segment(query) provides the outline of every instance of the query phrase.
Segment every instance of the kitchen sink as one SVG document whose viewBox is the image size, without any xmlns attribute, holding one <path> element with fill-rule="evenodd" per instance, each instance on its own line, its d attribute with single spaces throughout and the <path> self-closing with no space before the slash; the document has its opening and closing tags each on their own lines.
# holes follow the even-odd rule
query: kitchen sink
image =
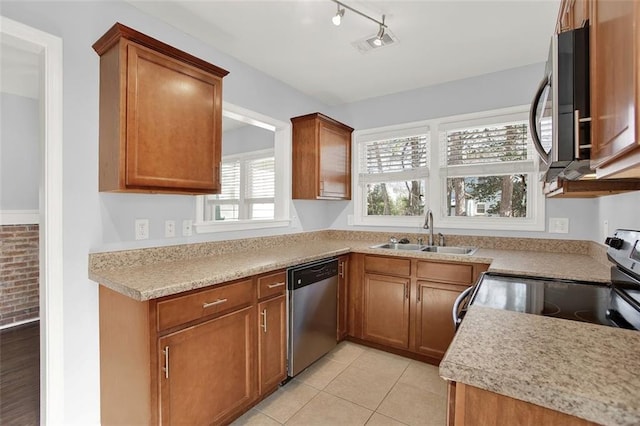
<svg viewBox="0 0 640 426">
<path fill-rule="evenodd" d="M 388 243 L 371 246 L 371 248 L 377 248 L 395 250 L 420 251 L 427 246 L 415 244 Z"/>
<path fill-rule="evenodd" d="M 477 247 L 469 247 L 447 246 L 427 246 L 422 248 L 422 252 L 423 251 L 446 254 L 472 255 L 477 251 Z"/>
<path fill-rule="evenodd" d="M 415 244 L 387 243 L 371 246 L 371 248 L 375 248 L 393 250 L 416 251 L 422 251 L 436 253 L 447 254 L 470 255 L 474 254 L 477 250 L 477 247 L 443 246 L 427 246 Z"/>
</svg>

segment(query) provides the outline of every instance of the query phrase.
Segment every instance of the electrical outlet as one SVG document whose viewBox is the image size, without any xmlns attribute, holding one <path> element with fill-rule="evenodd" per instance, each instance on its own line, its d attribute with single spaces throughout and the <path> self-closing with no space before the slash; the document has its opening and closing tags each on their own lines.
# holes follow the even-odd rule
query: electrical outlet
<svg viewBox="0 0 640 426">
<path fill-rule="evenodd" d="M 182 225 L 182 235 L 185 236 L 191 236 L 193 232 L 192 227 L 192 220 L 183 220 Z"/>
<path fill-rule="evenodd" d="M 165 223 L 165 237 L 175 237 L 176 233 L 175 225 L 176 227 L 176 225 L 174 220 L 166 220 Z"/>
<path fill-rule="evenodd" d="M 549 233 L 569 233 L 569 218 L 549 218 Z"/>
<path fill-rule="evenodd" d="M 149 220 L 147 219 L 136 219 L 135 222 L 135 239 L 137 240 L 141 240 L 148 239 L 149 237 Z"/>
</svg>

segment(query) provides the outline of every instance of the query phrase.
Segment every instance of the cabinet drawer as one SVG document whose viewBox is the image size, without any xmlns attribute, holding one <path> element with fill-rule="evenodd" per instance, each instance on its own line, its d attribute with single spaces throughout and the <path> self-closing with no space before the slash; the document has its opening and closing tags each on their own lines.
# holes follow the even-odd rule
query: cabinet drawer
<svg viewBox="0 0 640 426">
<path fill-rule="evenodd" d="M 253 290 L 253 279 L 248 279 L 232 284 L 226 285 L 208 290 L 201 291 L 189 295 L 173 298 L 163 301 L 157 302 L 157 327 L 159 331 L 167 329 L 185 323 L 218 313 L 228 311 L 234 308 L 249 305 L 255 301 L 255 294 Z"/>
<path fill-rule="evenodd" d="M 269 297 L 275 295 L 284 294 L 286 287 L 286 275 L 285 271 L 280 271 L 275 273 L 264 276 L 258 278 L 258 298 L 263 299 L 261 298 Z"/>
<path fill-rule="evenodd" d="M 377 256 L 365 256 L 364 266 L 365 272 L 374 272 L 383 274 L 387 274 L 405 276 L 409 276 L 411 273 L 411 261 L 407 259 L 401 259 Z"/>
<path fill-rule="evenodd" d="M 465 284 L 471 284 L 473 281 L 473 264 L 460 264 L 442 263 L 419 261 L 417 268 L 417 277 L 433 281 L 440 281 Z"/>
</svg>

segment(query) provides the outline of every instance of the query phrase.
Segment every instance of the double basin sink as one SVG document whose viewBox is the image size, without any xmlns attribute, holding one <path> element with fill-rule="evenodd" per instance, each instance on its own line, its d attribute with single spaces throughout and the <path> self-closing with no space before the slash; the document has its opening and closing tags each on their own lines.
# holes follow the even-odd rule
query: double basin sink
<svg viewBox="0 0 640 426">
<path fill-rule="evenodd" d="M 428 246 L 416 244 L 388 243 L 371 246 L 371 248 L 384 249 L 402 251 L 419 251 L 445 254 L 468 255 L 472 255 L 477 251 L 477 247 L 442 246 Z"/>
</svg>

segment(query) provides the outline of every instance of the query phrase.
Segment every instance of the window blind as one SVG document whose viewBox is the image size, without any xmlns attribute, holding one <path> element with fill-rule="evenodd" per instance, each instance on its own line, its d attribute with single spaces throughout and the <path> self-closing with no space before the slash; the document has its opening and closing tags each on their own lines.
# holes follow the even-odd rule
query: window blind
<svg viewBox="0 0 640 426">
<path fill-rule="evenodd" d="M 522 122 L 495 126 L 445 131 L 446 145 L 446 166 L 463 165 L 471 165 L 489 163 L 496 163 L 508 161 L 518 161 L 527 160 L 529 147 L 527 124 Z"/>
<path fill-rule="evenodd" d="M 246 181 L 247 185 L 246 198 L 251 199 L 273 199 L 275 195 L 275 158 L 273 157 L 257 159 L 247 161 L 247 177 Z"/>
<path fill-rule="evenodd" d="M 428 172 L 429 150 L 429 138 L 428 134 L 383 140 L 365 142 L 360 151 L 360 176 L 362 181 L 375 181 L 380 179 L 380 175 L 384 175 L 388 178 L 401 179 L 409 179 L 426 176 Z"/>
<path fill-rule="evenodd" d="M 221 168 L 221 193 L 217 195 L 217 199 L 222 200 L 239 200 L 240 194 L 240 161 L 234 161 L 230 162 L 222 163 Z"/>
</svg>

